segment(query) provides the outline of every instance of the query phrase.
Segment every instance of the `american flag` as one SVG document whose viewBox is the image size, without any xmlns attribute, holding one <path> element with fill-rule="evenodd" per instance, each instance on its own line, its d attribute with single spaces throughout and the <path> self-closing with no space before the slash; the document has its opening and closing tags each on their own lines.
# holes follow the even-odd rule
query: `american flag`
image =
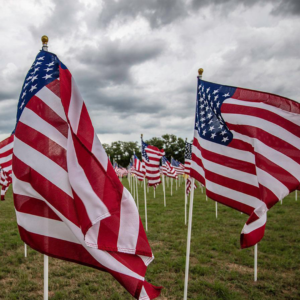
<svg viewBox="0 0 300 300">
<path fill-rule="evenodd" d="M 180 162 L 176 160 L 172 157 L 171 160 L 171 165 L 175 168 L 177 175 L 183 175 L 184 173 L 184 165 L 180 163 Z"/>
<path fill-rule="evenodd" d="M 11 175 L 12 171 L 12 160 L 14 141 L 14 134 L 11 135 L 11 136 L 0 142 L 0 165 L 1 169 L 2 169 L 10 175 Z"/>
<path fill-rule="evenodd" d="M 142 139 L 142 159 L 145 166 L 146 176 L 146 177 L 148 181 L 148 186 L 153 186 L 154 188 L 161 183 L 159 167 L 161 157 L 166 154 L 165 153 L 163 149 L 158 149 L 157 147 L 146 144 Z"/>
<path fill-rule="evenodd" d="M 160 294 L 160 289 L 146 282 L 144 277 L 148 265 L 154 258 L 150 247 L 133 198 L 119 180 L 94 130 L 85 104 L 70 72 L 54 54 L 44 51 L 40 51 L 26 77 L 19 101 L 13 155 L 13 189 L 18 226 L 22 240 L 32 248 L 47 255 L 93 267 L 108 272 L 126 288 L 131 295 L 138 299 L 153 299 Z"/>
<path fill-rule="evenodd" d="M 144 168 L 143 163 L 141 163 L 137 156 L 134 153 L 133 160 L 134 158 L 132 173 L 136 175 L 138 179 L 138 180 L 143 181 L 145 176 L 145 172 Z"/>
<path fill-rule="evenodd" d="M 300 172 L 300 104 L 296 102 L 280 96 L 257 91 L 221 85 L 204 81 L 198 79 L 198 95 L 197 99 L 192 158 L 191 176 L 205 185 L 207 194 L 210 198 L 240 211 L 250 216 L 241 233 L 241 248 L 253 246 L 263 238 L 268 210 L 275 204 L 299 186 Z"/>
<path fill-rule="evenodd" d="M 192 184 L 191 181 L 191 179 L 189 178 L 187 178 L 186 187 L 186 194 L 188 195 L 190 193 Z M 198 188 L 197 187 L 196 183 L 194 183 L 194 189 Z"/>
<path fill-rule="evenodd" d="M 190 173 L 190 169 L 192 157 L 192 144 L 187 142 L 185 142 L 185 155 L 184 159 L 185 157 L 184 166 L 184 174 L 189 175 Z"/>
<path fill-rule="evenodd" d="M 7 191 L 9 187 L 12 182 L 12 178 L 11 178 L 10 174 L 2 169 L 0 171 L 0 175 L 1 193 L 1 200 L 3 201 L 5 200 L 5 196 Z"/>
<path fill-rule="evenodd" d="M 173 167 L 165 156 L 163 156 L 162 159 L 162 165 L 161 167 L 163 174 L 169 177 L 177 179 L 178 178 L 175 168 Z"/>
</svg>

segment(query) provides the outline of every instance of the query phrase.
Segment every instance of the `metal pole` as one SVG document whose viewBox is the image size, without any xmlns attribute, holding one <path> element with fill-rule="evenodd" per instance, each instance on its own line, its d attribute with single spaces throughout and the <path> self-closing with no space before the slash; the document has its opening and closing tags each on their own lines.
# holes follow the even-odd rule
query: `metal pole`
<svg viewBox="0 0 300 300">
<path fill-rule="evenodd" d="M 48 300 L 48 264 L 49 266 L 48 256 L 44 255 L 44 300 Z"/>
<path fill-rule="evenodd" d="M 254 249 L 254 282 L 258 281 L 257 280 L 257 244 L 255 244 Z"/>
<path fill-rule="evenodd" d="M 145 219 L 146 231 L 148 231 L 147 216 L 147 205 L 146 192 L 146 188 L 145 179 L 144 182 L 144 195 L 145 209 Z"/>
<path fill-rule="evenodd" d="M 185 196 L 185 226 L 187 222 L 187 195 L 186 190 L 187 178 L 185 178 L 185 192 L 184 190 Z"/>
</svg>

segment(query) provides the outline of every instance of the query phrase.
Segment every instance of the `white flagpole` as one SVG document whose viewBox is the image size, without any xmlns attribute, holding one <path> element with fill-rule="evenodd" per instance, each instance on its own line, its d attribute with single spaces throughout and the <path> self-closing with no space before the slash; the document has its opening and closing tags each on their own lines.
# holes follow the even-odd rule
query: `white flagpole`
<svg viewBox="0 0 300 300">
<path fill-rule="evenodd" d="M 203 186 L 200 182 L 201 192 L 203 195 Z"/>
<path fill-rule="evenodd" d="M 167 182 L 167 186 L 169 189 L 169 177 L 166 177 Z"/>
<path fill-rule="evenodd" d="M 28 244 L 24 243 L 24 257 L 27 258 L 27 245 Z"/>
<path fill-rule="evenodd" d="M 44 300 L 48 300 L 48 267 L 49 263 L 48 256 L 44 255 Z"/>
<path fill-rule="evenodd" d="M 179 188 L 180 186 L 181 180 L 181 176 L 178 177 L 179 181 Z"/>
<path fill-rule="evenodd" d="M 295 192 L 295 201 L 297 201 L 297 189 Z"/>
<path fill-rule="evenodd" d="M 192 186 L 190 194 L 190 200 L 189 213 L 188 228 L 187 243 L 186 260 L 185 273 L 184 292 L 184 300 L 187 300 L 188 281 L 189 269 L 190 248 L 191 239 L 192 221 L 193 208 L 194 188 L 194 178 L 191 178 L 191 186 Z"/>
<path fill-rule="evenodd" d="M 134 176 L 133 185 L 133 190 L 134 194 L 133 197 L 136 202 L 136 194 L 135 196 L 136 191 L 135 186 L 135 182 L 136 176 Z"/>
<path fill-rule="evenodd" d="M 177 190 L 177 185 L 178 179 L 175 179 L 176 183 L 176 192 Z"/>
<path fill-rule="evenodd" d="M 172 188 L 173 178 L 171 178 L 171 197 L 172 195 Z"/>
<path fill-rule="evenodd" d="M 155 197 L 155 186 L 154 188 L 154 199 Z"/>
<path fill-rule="evenodd" d="M 255 244 L 254 247 L 254 282 L 258 281 L 257 280 L 257 244 Z"/>
<path fill-rule="evenodd" d="M 137 203 L 137 207 L 139 211 L 139 206 L 138 191 L 138 180 L 136 176 L 136 197 L 137 201 L 136 199 Z"/>
<path fill-rule="evenodd" d="M 185 198 L 185 226 L 187 222 L 187 195 L 186 190 L 187 178 L 185 178 L 185 192 L 184 190 Z"/>
<path fill-rule="evenodd" d="M 166 203 L 165 188 L 165 175 L 162 175 L 163 182 L 163 186 L 164 200 L 164 207 L 166 207 Z"/>
<path fill-rule="evenodd" d="M 145 210 L 145 221 L 146 231 L 148 231 L 147 218 L 147 206 L 146 191 L 146 187 L 145 178 L 144 181 L 144 194 Z"/>
<path fill-rule="evenodd" d="M 215 201 L 215 206 L 216 216 L 216 220 L 218 217 L 218 208 L 217 201 Z"/>
</svg>

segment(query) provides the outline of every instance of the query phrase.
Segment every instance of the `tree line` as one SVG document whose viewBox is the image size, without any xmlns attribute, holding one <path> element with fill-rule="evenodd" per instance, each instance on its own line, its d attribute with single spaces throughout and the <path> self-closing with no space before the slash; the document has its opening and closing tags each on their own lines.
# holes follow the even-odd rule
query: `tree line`
<svg viewBox="0 0 300 300">
<path fill-rule="evenodd" d="M 127 167 L 134 153 L 134 151 L 140 160 L 141 158 L 141 142 L 129 142 L 117 141 L 110 144 L 102 144 L 107 153 L 110 157 L 112 163 L 114 159 L 120 166 Z M 165 150 L 166 156 L 169 160 L 172 157 L 181 162 L 184 163 L 185 142 L 183 139 L 172 134 L 165 134 L 160 137 L 154 137 L 150 139 L 144 141 L 148 144 Z"/>
</svg>

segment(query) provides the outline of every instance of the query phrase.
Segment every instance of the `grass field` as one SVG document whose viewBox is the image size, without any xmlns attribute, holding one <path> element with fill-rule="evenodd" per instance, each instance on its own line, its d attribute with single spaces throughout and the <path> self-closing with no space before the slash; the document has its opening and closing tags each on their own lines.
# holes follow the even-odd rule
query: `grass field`
<svg viewBox="0 0 300 300">
<path fill-rule="evenodd" d="M 211 200 L 207 201 L 199 188 L 195 192 L 190 266 L 189 299 L 300 299 L 300 199 L 296 203 L 294 193 L 285 198 L 282 205 L 278 204 L 269 211 L 265 236 L 258 246 L 258 281 L 253 283 L 253 248 L 241 250 L 239 244 L 240 233 L 248 216 L 218 204 L 218 219 L 215 218 L 215 203 Z M 182 185 L 172 196 L 167 188 L 167 208 L 163 206 L 162 186 L 156 190 L 156 199 L 153 198 L 153 189 L 147 194 L 148 206 L 148 238 L 155 256 L 154 262 L 149 266 L 146 278 L 151 284 L 164 286 L 160 299 L 182 299 L 183 295 L 187 228 L 184 224 L 184 189 Z M 28 248 L 28 257 L 24 259 L 24 244 L 20 239 L 16 222 L 11 189 L 4 202 L 0 202 L 0 299 L 43 299 L 43 255 Z M 107 273 L 49 257 L 49 300 L 66 299 L 132 299 L 130 295 Z M 140 207 L 140 214 L 144 223 L 144 207 Z M 143 190 L 139 187 L 139 198 L 143 200 Z M 122 182 L 128 187 L 126 179 Z"/>
</svg>

